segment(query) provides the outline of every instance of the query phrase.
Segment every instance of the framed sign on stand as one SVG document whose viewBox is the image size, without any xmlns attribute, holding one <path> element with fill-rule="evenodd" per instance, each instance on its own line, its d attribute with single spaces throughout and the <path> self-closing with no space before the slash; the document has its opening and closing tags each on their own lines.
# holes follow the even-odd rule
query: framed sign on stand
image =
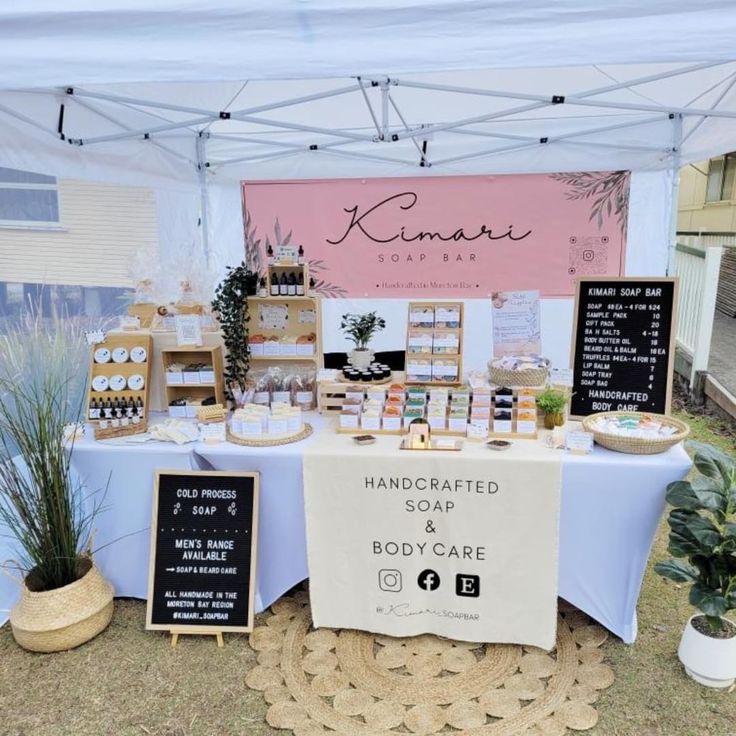
<svg viewBox="0 0 736 736">
<path fill-rule="evenodd" d="M 206 634 L 217 636 L 218 646 L 223 646 L 223 632 L 250 632 L 253 628 L 258 515 L 259 474 L 255 472 L 165 471 L 156 472 L 152 513 L 146 629 L 170 631 L 174 647 L 180 634 Z"/>
</svg>

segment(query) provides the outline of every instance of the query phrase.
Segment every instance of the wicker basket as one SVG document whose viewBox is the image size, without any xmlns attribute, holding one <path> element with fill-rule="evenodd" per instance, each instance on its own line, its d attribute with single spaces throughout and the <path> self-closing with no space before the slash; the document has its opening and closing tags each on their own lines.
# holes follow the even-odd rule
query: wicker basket
<svg viewBox="0 0 736 736">
<path fill-rule="evenodd" d="M 548 369 L 544 367 L 520 370 L 511 370 L 494 367 L 489 364 L 489 371 L 491 383 L 501 387 L 510 387 L 514 386 L 529 387 L 537 387 L 546 385 L 548 374 Z"/>
<path fill-rule="evenodd" d="M 595 442 L 608 449 L 618 452 L 640 455 L 656 454 L 664 452 L 688 437 L 690 429 L 687 424 L 670 416 L 629 412 L 603 412 L 590 415 L 582 420 L 583 430 L 593 433 Z M 669 437 L 653 438 L 640 438 L 616 435 L 599 431 L 592 426 L 595 419 L 601 417 L 610 418 L 622 416 L 640 418 L 645 416 L 650 417 L 662 423 L 676 428 L 677 432 Z"/>
<path fill-rule="evenodd" d="M 11 628 L 16 642 L 25 649 L 37 652 L 53 652 L 71 649 L 89 641 L 106 628 L 111 621 L 113 610 L 113 588 L 91 561 L 86 561 L 89 566 L 88 571 L 78 580 L 61 588 L 42 592 L 31 592 L 24 583 L 20 600 L 10 613 Z"/>
</svg>

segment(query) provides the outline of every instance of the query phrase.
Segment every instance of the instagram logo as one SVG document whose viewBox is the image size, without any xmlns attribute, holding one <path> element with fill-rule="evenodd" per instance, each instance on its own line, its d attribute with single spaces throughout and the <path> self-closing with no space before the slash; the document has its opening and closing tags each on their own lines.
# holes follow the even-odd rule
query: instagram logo
<svg viewBox="0 0 736 736">
<path fill-rule="evenodd" d="M 388 592 L 400 592 L 402 589 L 402 576 L 400 570 L 390 569 L 381 569 L 378 573 L 379 588 L 383 591 Z"/>
</svg>

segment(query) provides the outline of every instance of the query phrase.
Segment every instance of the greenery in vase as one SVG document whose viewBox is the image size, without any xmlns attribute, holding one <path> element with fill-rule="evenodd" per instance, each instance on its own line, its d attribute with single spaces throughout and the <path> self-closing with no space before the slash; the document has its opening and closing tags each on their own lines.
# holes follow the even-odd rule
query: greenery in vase
<svg viewBox="0 0 736 736">
<path fill-rule="evenodd" d="M 537 398 L 537 406 L 547 414 L 559 414 L 563 412 L 567 402 L 567 395 L 561 390 L 548 387 L 541 392 Z"/>
<path fill-rule="evenodd" d="M 354 343 L 357 350 L 367 350 L 369 342 L 376 333 L 384 329 L 386 324 L 384 319 L 380 317 L 374 311 L 363 315 L 353 314 L 346 314 L 342 316 L 341 329 L 346 336 Z"/>
<path fill-rule="evenodd" d="M 81 563 L 88 552 L 93 521 L 101 508 L 101 501 L 92 494 L 85 499 L 80 484 L 71 473 L 74 440 L 64 441 L 65 424 L 81 421 L 86 393 L 86 365 L 89 360 L 89 347 L 77 323 L 55 316 L 49 319 L 29 314 L 0 335 L 0 523 L 1 533 L 17 542 L 15 568 L 25 576 L 28 588 L 37 591 L 51 590 L 73 583 L 87 568 Z"/>
<path fill-rule="evenodd" d="M 694 463 L 699 474 L 690 481 L 676 481 L 667 486 L 666 500 L 673 507 L 667 520 L 670 528 L 668 551 L 674 558 L 655 564 L 655 572 L 678 583 L 690 583 L 689 602 L 705 615 L 712 631 L 717 633 L 724 625 L 721 617 L 736 607 L 736 464 L 730 456 L 711 445 L 689 441 L 688 446 L 695 450 Z"/>
<path fill-rule="evenodd" d="M 248 295 L 253 275 L 244 262 L 236 267 L 228 267 L 226 278 L 216 287 L 215 298 L 212 302 L 212 308 L 218 313 L 225 347 L 227 354 L 224 375 L 228 397 L 233 398 L 233 389 L 237 388 L 243 393 L 246 389 L 246 382 L 250 364 L 250 351 L 248 341 L 248 324 L 250 319 L 248 303 Z"/>
</svg>

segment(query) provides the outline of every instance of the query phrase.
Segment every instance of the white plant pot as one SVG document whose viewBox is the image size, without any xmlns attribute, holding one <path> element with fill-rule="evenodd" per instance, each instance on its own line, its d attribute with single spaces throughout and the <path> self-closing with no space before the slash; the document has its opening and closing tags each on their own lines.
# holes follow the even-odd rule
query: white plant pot
<svg viewBox="0 0 736 736">
<path fill-rule="evenodd" d="M 350 355 L 350 362 L 355 369 L 360 370 L 364 370 L 368 368 L 373 360 L 374 356 L 374 352 L 369 349 L 362 350 L 354 349 Z"/>
<path fill-rule="evenodd" d="M 708 687 L 719 688 L 726 688 L 732 685 L 736 676 L 736 636 L 726 639 L 720 639 L 707 636 L 697 631 L 692 624 L 695 615 L 688 620 L 678 650 L 678 656 L 685 668 L 687 673 L 697 682 Z"/>
</svg>

